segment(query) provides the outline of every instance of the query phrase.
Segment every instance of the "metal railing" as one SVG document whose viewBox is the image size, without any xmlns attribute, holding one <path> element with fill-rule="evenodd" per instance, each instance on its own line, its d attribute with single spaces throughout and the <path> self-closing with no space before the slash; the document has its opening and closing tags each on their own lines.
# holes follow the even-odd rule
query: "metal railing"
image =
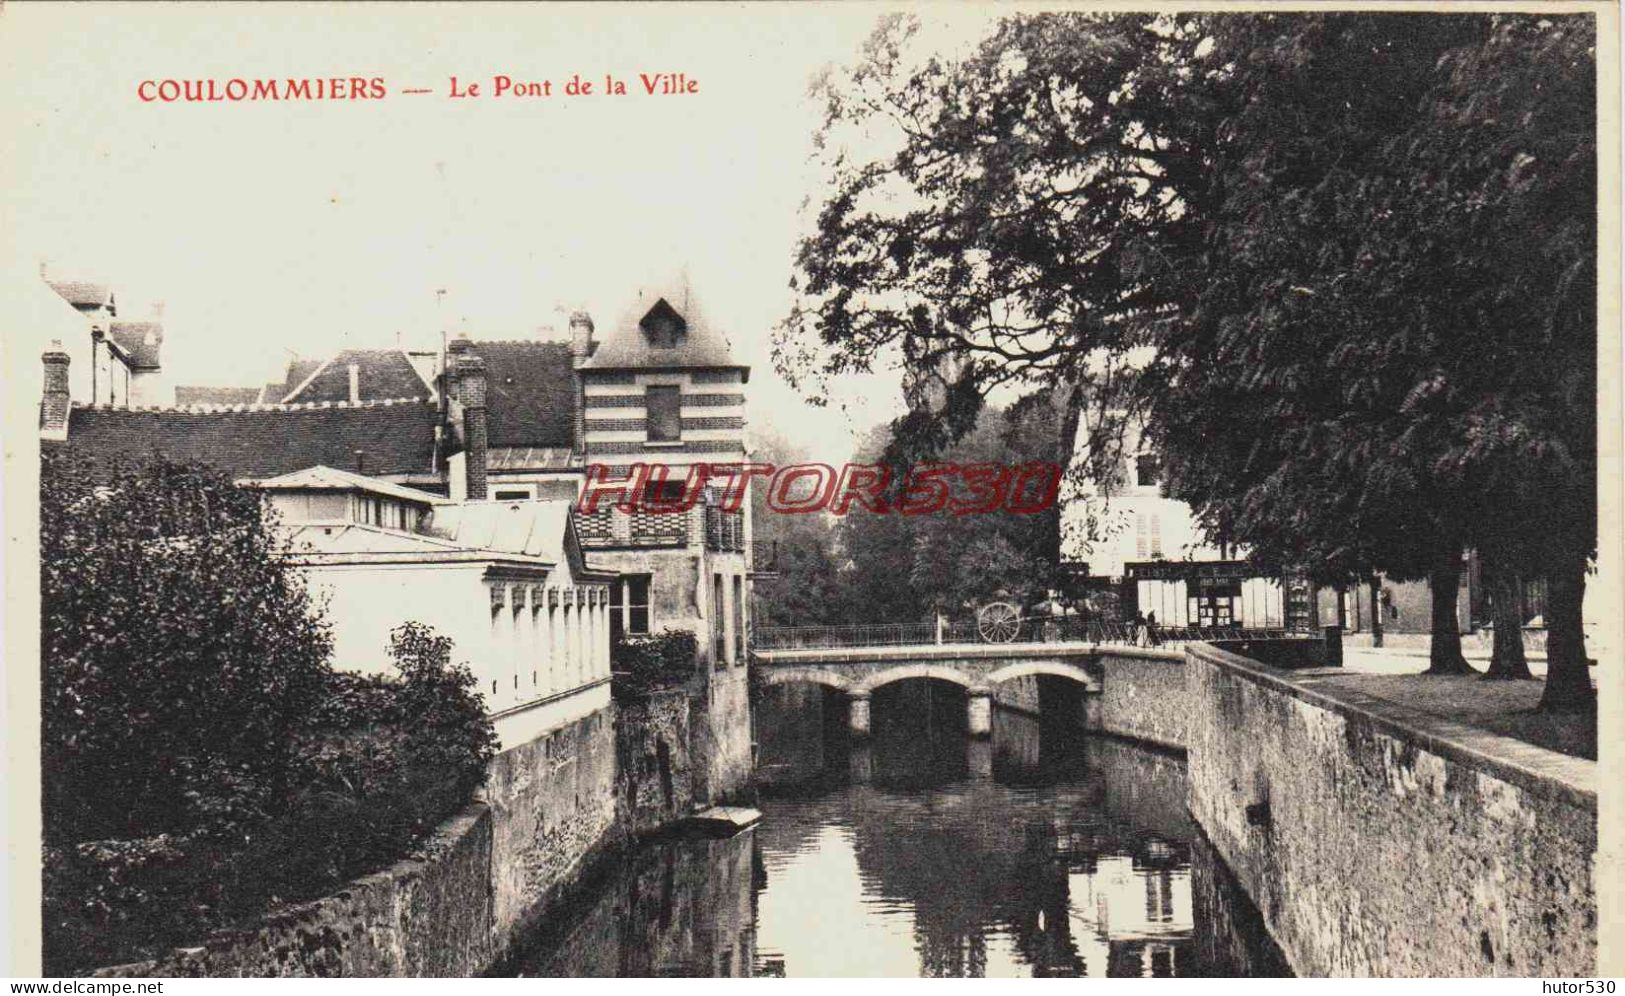
<svg viewBox="0 0 1625 996">
<path fill-rule="evenodd" d="M 1319 638 L 1320 634 L 1294 632 L 1279 628 L 1172 626 L 1142 627 L 1134 624 L 1083 620 L 1072 618 L 1025 618 L 1011 643 L 1083 643 L 1140 646 L 1178 646 L 1192 642 L 1264 640 Z M 753 650 L 827 649 L 948 644 L 984 643 L 975 620 L 947 620 L 901 623 L 795 627 L 755 627 L 752 632 Z"/>
</svg>

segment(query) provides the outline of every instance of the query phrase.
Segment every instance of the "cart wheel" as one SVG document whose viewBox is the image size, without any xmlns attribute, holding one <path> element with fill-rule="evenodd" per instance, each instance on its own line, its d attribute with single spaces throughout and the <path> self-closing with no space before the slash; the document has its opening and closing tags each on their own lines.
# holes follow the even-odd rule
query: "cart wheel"
<svg viewBox="0 0 1625 996">
<path fill-rule="evenodd" d="M 992 602 L 982 607 L 977 614 L 977 624 L 978 634 L 984 642 L 1001 643 L 1014 641 L 1020 630 L 1020 614 L 1017 607 L 1007 602 Z"/>
</svg>

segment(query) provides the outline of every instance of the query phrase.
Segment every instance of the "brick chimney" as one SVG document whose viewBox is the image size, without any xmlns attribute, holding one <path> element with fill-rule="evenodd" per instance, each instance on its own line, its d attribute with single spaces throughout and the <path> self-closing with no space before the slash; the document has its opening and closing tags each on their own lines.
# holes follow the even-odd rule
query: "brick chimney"
<svg viewBox="0 0 1625 996">
<path fill-rule="evenodd" d="M 597 347 L 593 339 L 594 324 L 589 314 L 584 311 L 576 311 L 570 315 L 569 328 L 575 400 L 574 406 L 573 429 L 574 449 L 576 453 L 585 453 L 585 401 L 584 380 L 581 369 Z"/>
<path fill-rule="evenodd" d="M 44 381 L 40 420 L 41 437 L 49 439 L 65 439 L 67 435 L 68 416 L 70 407 L 69 373 L 70 356 L 63 350 L 60 340 L 53 340 L 47 351 L 42 354 Z"/>
<path fill-rule="evenodd" d="M 461 336 L 448 346 L 448 394 L 452 407 L 452 417 L 461 423 L 467 500 L 484 500 L 488 494 L 487 467 L 488 441 L 486 393 L 487 379 L 485 362 L 472 352 L 472 343 Z"/>
</svg>

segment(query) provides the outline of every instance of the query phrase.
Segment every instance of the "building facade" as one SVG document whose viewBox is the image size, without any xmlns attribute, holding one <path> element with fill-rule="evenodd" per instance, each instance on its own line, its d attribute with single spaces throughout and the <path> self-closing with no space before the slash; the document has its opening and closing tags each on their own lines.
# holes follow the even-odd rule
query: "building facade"
<svg viewBox="0 0 1625 996">
<path fill-rule="evenodd" d="M 346 665 L 375 663 L 388 635 L 378 611 L 399 623 L 414 617 L 449 634 L 475 667 L 494 716 L 566 690 L 552 664 L 525 668 L 516 660 L 566 660 L 606 679 L 611 641 L 677 630 L 694 634 L 699 649 L 691 684 L 697 757 L 709 760 L 695 775 L 697 799 L 721 797 L 742 788 L 751 771 L 747 668 L 751 549 L 748 496 L 736 511 L 721 507 L 716 489 L 706 490 L 684 511 L 659 513 L 610 506 L 588 516 L 572 512 L 590 470 L 612 478 L 630 475 L 637 464 L 660 466 L 672 485 L 704 466 L 735 466 L 746 461 L 744 387 L 750 370 L 734 360 L 726 338 L 708 322 L 690 288 L 683 281 L 637 293 L 601 338 L 588 314 L 572 315 L 568 341 L 453 338 L 442 354 L 398 349 L 344 349 L 327 358 L 293 360 L 279 379 L 258 387 L 182 386 L 174 392 L 191 404 L 142 403 L 139 390 L 74 398 L 65 348 L 46 351 L 41 441 L 105 458 L 151 453 L 212 464 L 238 480 L 253 482 L 301 515 L 338 514 L 338 493 L 350 510 L 378 508 L 379 521 L 304 521 L 298 537 L 309 546 L 299 565 L 330 594 L 384 590 L 395 597 L 344 596 Z M 496 523 L 554 517 L 545 550 L 511 549 Z M 83 307 L 112 309 L 112 293 L 93 287 Z"/>
</svg>

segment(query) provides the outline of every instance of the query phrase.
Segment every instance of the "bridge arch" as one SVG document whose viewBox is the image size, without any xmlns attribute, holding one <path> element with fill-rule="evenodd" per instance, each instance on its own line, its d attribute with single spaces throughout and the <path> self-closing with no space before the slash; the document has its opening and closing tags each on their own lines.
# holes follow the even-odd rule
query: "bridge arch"
<svg viewBox="0 0 1625 996">
<path fill-rule="evenodd" d="M 865 677 L 850 689 L 853 694 L 867 695 L 882 686 L 903 680 L 924 678 L 942 680 L 969 690 L 975 683 L 969 675 L 953 667 L 937 664 L 913 663 L 887 669 Z"/>
<path fill-rule="evenodd" d="M 775 667 L 760 668 L 765 685 L 771 686 L 795 683 L 807 683 L 821 685 L 845 693 L 853 690 L 852 683 L 840 674 L 829 669 L 813 667 Z"/>
<path fill-rule="evenodd" d="M 1099 682 L 1080 666 L 1057 661 L 1018 661 L 991 672 L 984 681 L 990 687 L 1006 680 L 1033 675 L 1048 675 L 1068 678 L 1083 685 L 1089 692 L 1100 692 Z"/>
</svg>

